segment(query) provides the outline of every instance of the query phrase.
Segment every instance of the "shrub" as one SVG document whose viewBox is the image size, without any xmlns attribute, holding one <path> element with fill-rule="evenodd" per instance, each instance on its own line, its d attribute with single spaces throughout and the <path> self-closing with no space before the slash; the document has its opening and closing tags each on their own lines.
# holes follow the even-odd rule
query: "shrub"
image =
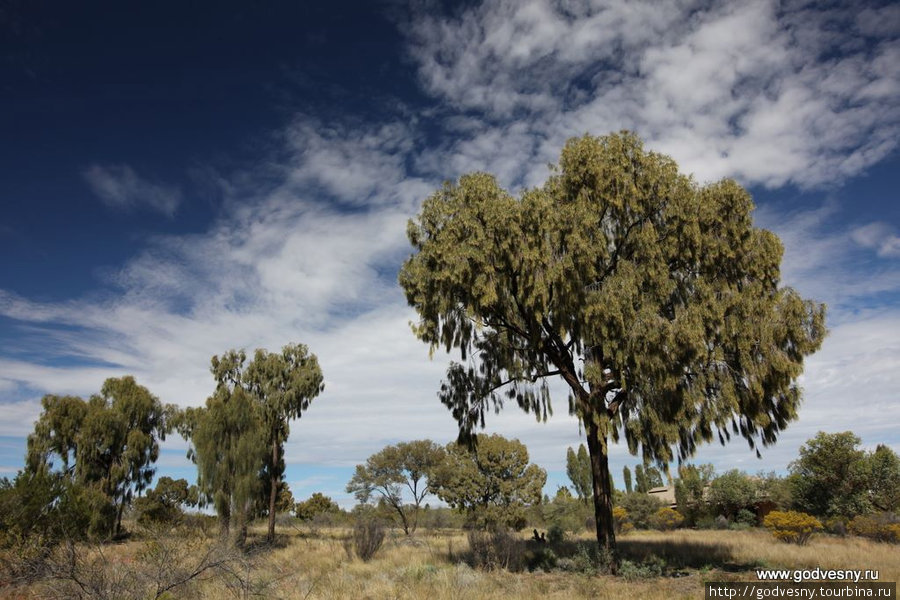
<svg viewBox="0 0 900 600">
<path fill-rule="evenodd" d="M 665 531 L 674 529 L 680 526 L 684 522 L 684 517 L 676 510 L 666 507 L 662 507 L 655 512 L 650 520 L 652 526 L 656 529 Z"/>
<path fill-rule="evenodd" d="M 757 515 L 752 511 L 748 509 L 741 509 L 735 516 L 735 523 L 736 523 L 753 527 L 757 525 Z"/>
<path fill-rule="evenodd" d="M 616 535 L 623 533 L 623 529 L 626 524 L 630 524 L 628 520 L 628 511 L 624 508 L 619 506 L 613 507 L 612 513 L 614 524 L 614 528 Z"/>
<path fill-rule="evenodd" d="M 487 531 L 472 529 L 467 534 L 470 550 L 471 566 L 485 570 L 504 569 L 512 571 L 518 571 L 522 569 L 526 558 L 533 558 L 524 556 L 522 544 L 515 537 L 505 530 Z"/>
<path fill-rule="evenodd" d="M 352 539 L 352 547 L 357 557 L 366 562 L 372 559 L 382 545 L 385 537 L 384 529 L 378 521 L 374 520 L 358 522 L 354 528 Z M 345 550 L 350 557 L 351 551 L 350 539 L 345 542 Z"/>
<path fill-rule="evenodd" d="M 662 576 L 665 571 L 665 561 L 659 557 L 651 556 L 641 563 L 637 563 L 627 560 L 623 560 L 619 569 L 619 575 L 629 581 L 634 581 L 644 579 L 656 578 Z"/>
<path fill-rule="evenodd" d="M 848 528 L 851 533 L 858 536 L 865 537 L 878 541 L 893 543 L 900 543 L 900 523 L 896 522 L 895 517 L 888 513 L 884 513 L 876 515 L 859 515 L 849 522 Z"/>
<path fill-rule="evenodd" d="M 636 529 L 646 529 L 650 528 L 650 519 L 661 506 L 660 501 L 656 498 L 646 494 L 634 493 L 624 495 L 621 501 L 621 507 L 626 510 L 630 520 Z"/>
<path fill-rule="evenodd" d="M 832 517 L 824 521 L 824 527 L 827 532 L 843 537 L 847 535 L 848 531 L 848 520 L 843 517 Z"/>
<path fill-rule="evenodd" d="M 557 567 L 558 558 L 552 549 L 547 547 L 540 547 L 533 551 L 526 552 L 525 557 L 526 565 L 529 571 L 550 571 Z"/>
<path fill-rule="evenodd" d="M 812 534 L 823 529 L 821 522 L 814 517 L 805 513 L 793 511 L 773 511 L 764 518 L 764 526 L 779 540 L 800 545 L 807 543 Z"/>
<path fill-rule="evenodd" d="M 548 530 L 547 535 L 547 541 L 552 545 L 558 545 L 562 543 L 565 539 L 566 534 L 565 530 L 561 525 L 557 524 L 552 524 Z"/>
</svg>

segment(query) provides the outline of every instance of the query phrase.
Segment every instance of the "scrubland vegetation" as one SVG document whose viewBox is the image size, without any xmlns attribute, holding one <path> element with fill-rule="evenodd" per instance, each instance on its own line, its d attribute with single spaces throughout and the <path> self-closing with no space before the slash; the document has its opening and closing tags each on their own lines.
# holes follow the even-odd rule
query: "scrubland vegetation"
<svg viewBox="0 0 900 600">
<path fill-rule="evenodd" d="M 348 513 L 321 492 L 297 503 L 284 480 L 284 445 L 291 427 L 325 389 L 317 357 L 301 344 L 287 344 L 280 352 L 232 350 L 210 360 L 215 386 L 204 407 L 184 409 L 164 404 L 131 377 L 110 379 L 91 398 L 47 395 L 29 441 L 25 467 L 13 480 L 0 479 L 0 590 L 8 597 L 87 598 L 543 598 L 698 597 L 703 581 L 753 577 L 754 567 L 878 568 L 884 580 L 897 580 L 900 495 L 900 458 L 886 445 L 866 453 L 853 433 L 820 434 L 803 446 L 787 477 L 729 472 L 716 475 L 711 465 L 668 466 L 689 459 L 699 443 L 740 435 L 752 444 L 771 444 L 798 412 L 803 359 L 819 348 L 825 335 L 825 307 L 779 285 L 781 246 L 774 234 L 753 227 L 750 195 L 732 180 L 698 186 L 667 157 L 644 150 L 639 138 L 624 133 L 569 140 L 549 181 L 516 199 L 484 173 L 465 176 L 430 196 L 407 230 L 414 253 L 400 269 L 399 282 L 420 319 L 412 331 L 429 347 L 460 351 L 437 395 L 458 423 L 458 440 L 442 445 L 425 439 L 389 445 L 358 466 L 346 489 L 359 503 Z M 477 434 L 487 415 L 509 401 L 544 420 L 551 412 L 549 377 L 560 377 L 570 389 L 569 409 L 583 424 L 587 445 L 565 453 L 570 484 L 547 494 L 545 469 L 533 464 L 522 441 Z M 197 466 L 197 483 L 155 477 L 160 442 L 175 431 L 189 441 L 189 456 Z M 609 464 L 609 444 L 622 438 L 641 463 L 623 471 L 626 491 L 616 490 Z M 665 479 L 674 487 L 673 509 L 651 494 Z M 185 513 L 194 507 L 214 509 L 216 517 Z"/>
<path fill-rule="evenodd" d="M 594 550 L 596 544 L 588 530 L 545 545 L 535 544 L 528 534 L 509 533 L 489 540 L 487 547 L 473 553 L 471 531 L 420 528 L 416 535 L 406 536 L 401 529 L 391 529 L 373 558 L 364 562 L 355 554 L 353 529 L 345 527 L 314 527 L 282 520 L 283 528 L 272 545 L 265 544 L 265 524 L 251 526 L 244 550 L 222 545 L 217 533 L 198 524 L 165 531 L 138 530 L 130 540 L 112 545 L 62 544 L 50 555 L 39 578 L 2 587 L 2 598 L 24 598 L 264 598 L 299 599 L 388 598 L 478 599 L 483 598 L 702 598 L 704 581 L 755 579 L 754 568 L 877 568 L 882 581 L 896 581 L 900 574 L 900 555 L 894 547 L 860 538 L 819 535 L 804 547 L 779 542 L 762 530 L 715 530 L 635 531 L 619 540 L 623 562 L 618 576 L 610 576 Z"/>
</svg>

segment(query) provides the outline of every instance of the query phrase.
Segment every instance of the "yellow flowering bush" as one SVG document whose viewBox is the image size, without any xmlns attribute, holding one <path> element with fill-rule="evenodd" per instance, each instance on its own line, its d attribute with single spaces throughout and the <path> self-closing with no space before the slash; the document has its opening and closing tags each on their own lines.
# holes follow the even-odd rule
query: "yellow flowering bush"
<svg viewBox="0 0 900 600">
<path fill-rule="evenodd" d="M 684 519 L 683 515 L 676 510 L 666 507 L 662 507 L 654 513 L 654 514 L 651 518 L 651 524 L 655 529 L 664 530 L 671 530 L 677 528 L 683 523 Z"/>
<path fill-rule="evenodd" d="M 822 523 L 816 518 L 805 513 L 794 511 L 772 511 L 764 518 L 763 525 L 779 540 L 800 545 L 806 544 L 814 533 L 823 529 Z"/>
</svg>

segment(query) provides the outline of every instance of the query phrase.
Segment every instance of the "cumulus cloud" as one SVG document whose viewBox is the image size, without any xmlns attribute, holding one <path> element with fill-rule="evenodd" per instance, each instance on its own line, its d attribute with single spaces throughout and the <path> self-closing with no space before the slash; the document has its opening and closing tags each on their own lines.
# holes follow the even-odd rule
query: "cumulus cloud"
<svg viewBox="0 0 900 600">
<path fill-rule="evenodd" d="M 141 177 L 128 165 L 100 165 L 94 164 L 84 171 L 83 177 L 93 192 L 110 208 L 127 211 L 144 208 L 159 212 L 169 217 L 173 217 L 182 199 L 181 191 L 176 188 L 151 182 Z"/>
</svg>

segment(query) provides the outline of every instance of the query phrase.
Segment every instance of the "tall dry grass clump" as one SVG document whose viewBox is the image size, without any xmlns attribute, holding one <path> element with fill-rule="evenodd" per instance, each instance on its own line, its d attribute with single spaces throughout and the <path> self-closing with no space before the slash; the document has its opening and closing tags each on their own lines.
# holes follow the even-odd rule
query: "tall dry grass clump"
<svg viewBox="0 0 900 600">
<path fill-rule="evenodd" d="M 352 536 L 352 540 L 346 540 L 344 546 L 348 556 L 352 558 L 353 553 L 364 562 L 370 561 L 375 555 L 381 547 L 385 538 L 385 531 L 383 526 L 375 520 L 360 521 L 355 525 Z"/>
</svg>

